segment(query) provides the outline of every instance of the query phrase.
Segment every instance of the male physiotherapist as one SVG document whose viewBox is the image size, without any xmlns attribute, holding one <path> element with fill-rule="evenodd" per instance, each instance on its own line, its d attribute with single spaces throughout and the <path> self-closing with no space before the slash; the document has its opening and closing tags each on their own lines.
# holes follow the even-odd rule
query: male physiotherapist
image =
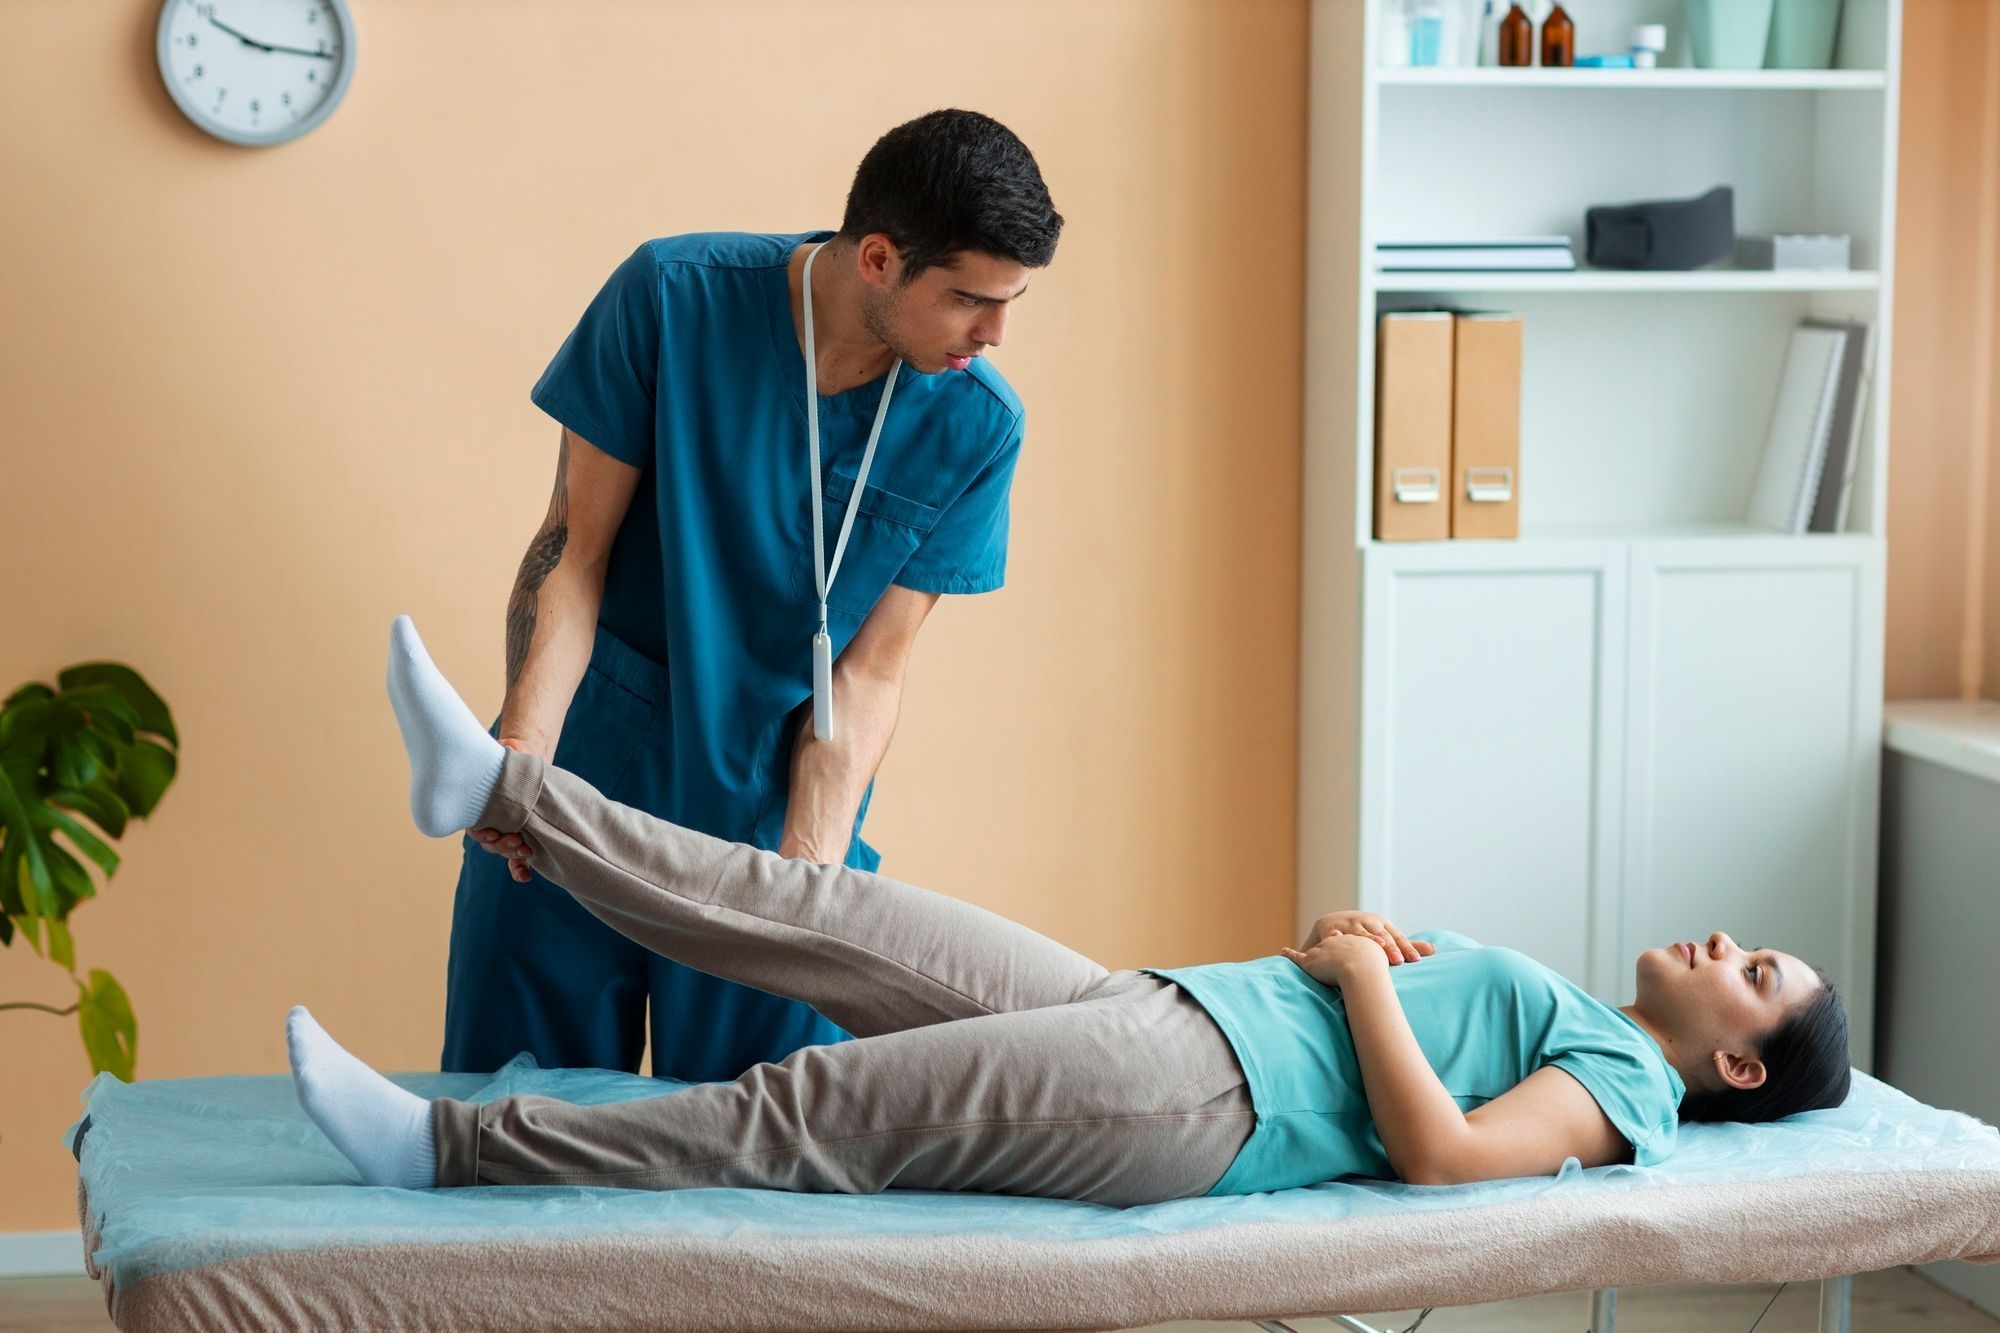
<svg viewBox="0 0 2000 1333">
<path fill-rule="evenodd" d="M 858 835 L 894 727 L 912 642 L 940 594 L 984 593 L 1003 583 L 1011 480 L 1023 436 L 1023 405 L 981 354 L 1001 343 L 1010 307 L 1053 254 L 1062 224 L 1027 146 L 992 118 L 945 109 L 890 130 L 859 164 L 838 233 L 689 235 L 649 241 L 614 271 L 533 389 L 532 400 L 563 426 L 552 501 L 520 567 L 506 614 L 506 696 L 494 735 L 573 771 L 619 801 L 716 836 L 816 861 L 874 869 L 880 858 Z M 490 1071 L 525 1049 L 543 1065 L 637 1070 L 650 1008 L 654 1074 L 690 1080 L 731 1079 L 749 1066 L 848 1035 L 804 1005 L 695 972 L 642 950 L 528 868 L 518 836 L 480 828 L 467 836 L 451 934 L 443 1070 Z"/>
</svg>

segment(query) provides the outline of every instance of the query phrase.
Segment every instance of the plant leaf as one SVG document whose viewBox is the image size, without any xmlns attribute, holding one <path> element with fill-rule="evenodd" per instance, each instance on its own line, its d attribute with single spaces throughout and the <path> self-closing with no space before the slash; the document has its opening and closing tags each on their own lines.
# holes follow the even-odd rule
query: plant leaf
<svg viewBox="0 0 2000 1333">
<path fill-rule="evenodd" d="M 117 769 L 120 753 L 134 741 L 135 709 L 121 694 L 106 686 L 94 685 L 61 694 L 47 705 L 54 719 L 46 728 L 48 745 L 46 765 L 58 786 L 86 788 L 98 780 L 100 773 Z"/>
<path fill-rule="evenodd" d="M 0 831 L 5 833 L 7 847 L 20 847 L 20 867 L 14 884 L 21 897 L 22 912 L 31 942 L 36 944 L 39 953 L 38 935 L 33 926 L 33 918 L 40 913 L 44 894 L 53 895 L 54 883 L 45 852 L 44 840 L 32 821 L 23 797 L 33 795 L 18 790 L 8 769 L 0 767 Z"/>
<path fill-rule="evenodd" d="M 82 789 L 57 788 L 47 793 L 44 799 L 49 805 L 67 808 L 92 820 L 111 838 L 121 837 L 125 831 L 130 812 L 116 792 L 101 786 Z"/>
<path fill-rule="evenodd" d="M 95 884 L 81 862 L 54 841 L 46 841 L 43 848 L 50 872 L 50 884 L 45 892 L 38 884 L 37 914 L 55 920 L 62 920 L 79 901 L 95 896 Z"/>
<path fill-rule="evenodd" d="M 138 726 L 138 712 L 131 702 L 115 689 L 102 685 L 86 685 L 78 689 L 67 690 L 59 696 L 59 702 L 77 712 L 82 723 L 92 729 L 108 733 L 127 745 Z"/>
<path fill-rule="evenodd" d="M 119 768 L 117 790 L 135 817 L 143 818 L 150 815 L 177 772 L 177 754 L 149 740 L 139 739 L 125 754 Z"/>
<path fill-rule="evenodd" d="M 15 698 L 21 702 L 7 704 L 5 713 L 0 713 L 0 752 L 12 757 L 18 756 L 35 768 L 40 768 L 42 761 L 42 753 L 48 741 L 64 724 L 63 714 L 48 698 L 39 696 L 23 697 L 23 692 L 17 692 Z"/>
<path fill-rule="evenodd" d="M 108 880 L 114 874 L 120 863 L 120 858 L 114 851 L 77 821 L 51 805 L 43 808 L 42 816 L 47 825 L 62 830 L 77 848 L 98 865 Z"/>
<path fill-rule="evenodd" d="M 66 924 L 58 919 L 47 922 L 49 943 L 49 960 L 73 974 L 75 967 L 74 946 L 72 937 Z"/>
<path fill-rule="evenodd" d="M 100 685 L 112 689 L 129 703 L 138 730 L 163 737 L 169 745 L 178 748 L 178 736 L 168 706 L 136 671 L 120 663 L 100 662 L 76 665 L 59 674 L 59 683 L 65 690 L 88 685 Z"/>
<path fill-rule="evenodd" d="M 25 873 L 25 854 L 22 848 L 24 839 L 15 837 L 0 839 L 0 916 L 26 916 L 27 909 L 22 890 Z"/>
<path fill-rule="evenodd" d="M 57 785 L 72 788 L 88 787 L 116 766 L 117 750 L 105 738 L 86 729 L 81 712 L 73 715 L 74 721 L 51 737 L 48 766 Z"/>
<path fill-rule="evenodd" d="M 44 683 L 30 682 L 20 687 L 0 703 L 0 710 L 12 710 L 32 700 L 45 701 L 54 697 L 56 691 Z"/>
<path fill-rule="evenodd" d="M 167 706 L 138 673 L 120 663 L 98 662 L 74 666 L 60 673 L 58 689 L 37 681 L 18 687 L 0 706 L 0 945 L 10 944 L 18 932 L 37 953 L 46 952 L 74 975 L 74 944 L 67 921 L 70 911 L 99 891 L 92 870 L 108 880 L 123 862 L 110 844 L 124 834 L 132 818 L 148 816 L 176 775 L 178 734 Z M 115 1003 L 90 1020 L 85 1039 L 99 1043 L 92 1060 L 101 1068 L 130 1070 L 133 1029 L 121 989 L 105 976 Z"/>
<path fill-rule="evenodd" d="M 136 1062 L 136 1021 L 128 998 L 119 983 L 103 969 L 91 969 L 87 986 L 79 980 L 79 1026 L 94 1072 L 108 1072 L 125 1081 L 132 1081 Z"/>
</svg>

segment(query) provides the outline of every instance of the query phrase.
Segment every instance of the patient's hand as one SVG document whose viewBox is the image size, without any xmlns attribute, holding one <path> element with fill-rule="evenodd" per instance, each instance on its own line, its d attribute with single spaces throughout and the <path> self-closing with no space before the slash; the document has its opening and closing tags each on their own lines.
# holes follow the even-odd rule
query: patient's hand
<svg viewBox="0 0 2000 1333">
<path fill-rule="evenodd" d="M 1301 947 L 1302 951 L 1310 951 L 1330 934 L 1360 935 L 1374 939 L 1381 947 L 1392 965 L 1415 961 L 1436 952 L 1435 946 L 1428 942 L 1411 941 L 1402 931 L 1386 918 L 1374 913 L 1351 910 L 1327 914 L 1318 919 Z"/>
<path fill-rule="evenodd" d="M 1386 974 L 1389 964 L 1380 943 L 1366 934 L 1350 934 L 1337 930 L 1330 930 L 1307 950 L 1282 949 L 1283 955 L 1324 985 L 1343 989 L 1358 976 L 1373 972 Z"/>
<path fill-rule="evenodd" d="M 511 878 L 518 882 L 529 882 L 532 873 L 528 862 L 533 853 L 532 847 L 524 836 L 518 832 L 510 833 L 488 827 L 468 831 L 475 841 L 486 850 L 509 857 L 509 871 Z M 504 737 L 498 742 L 507 748 L 522 752 L 537 753 L 534 747 L 517 738 Z"/>
</svg>

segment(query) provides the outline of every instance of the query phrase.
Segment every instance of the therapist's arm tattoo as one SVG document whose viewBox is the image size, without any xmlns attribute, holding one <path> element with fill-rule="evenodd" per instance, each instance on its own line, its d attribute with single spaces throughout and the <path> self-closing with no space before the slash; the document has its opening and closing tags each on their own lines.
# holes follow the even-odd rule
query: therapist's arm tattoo
<svg viewBox="0 0 2000 1333">
<path fill-rule="evenodd" d="M 511 692 L 524 665 L 536 626 L 539 589 L 560 561 L 567 541 L 567 470 L 569 458 L 568 431 L 562 434 L 556 478 L 547 515 L 523 557 L 507 607 L 506 648 L 507 656 L 506 685 Z"/>
</svg>

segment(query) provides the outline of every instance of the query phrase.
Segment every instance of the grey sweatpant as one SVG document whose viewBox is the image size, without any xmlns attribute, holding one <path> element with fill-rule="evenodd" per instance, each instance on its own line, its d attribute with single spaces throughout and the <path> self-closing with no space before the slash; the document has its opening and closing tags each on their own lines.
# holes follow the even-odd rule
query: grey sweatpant
<svg viewBox="0 0 2000 1333">
<path fill-rule="evenodd" d="M 593 1107 L 519 1096 L 480 1105 L 443 1099 L 432 1104 L 439 1185 L 562 1184 L 652 1189 L 730 1186 L 859 1194 L 895 1187 L 1039 1195 L 1127 1205 L 1203 1194 L 1222 1176 L 1251 1131 L 1254 1117 L 1243 1075 L 1221 1030 L 1176 985 L 1148 973 L 1108 971 L 1056 942 L 983 909 L 883 877 L 800 861 L 705 836 L 612 801 L 578 778 L 529 754 L 508 751 L 498 786 L 477 824 L 526 834 L 537 870 L 607 923 L 645 947 L 699 970 L 808 1003 L 857 1038 L 754 1067 L 732 1082 L 703 1084 L 667 1095 Z"/>
</svg>

